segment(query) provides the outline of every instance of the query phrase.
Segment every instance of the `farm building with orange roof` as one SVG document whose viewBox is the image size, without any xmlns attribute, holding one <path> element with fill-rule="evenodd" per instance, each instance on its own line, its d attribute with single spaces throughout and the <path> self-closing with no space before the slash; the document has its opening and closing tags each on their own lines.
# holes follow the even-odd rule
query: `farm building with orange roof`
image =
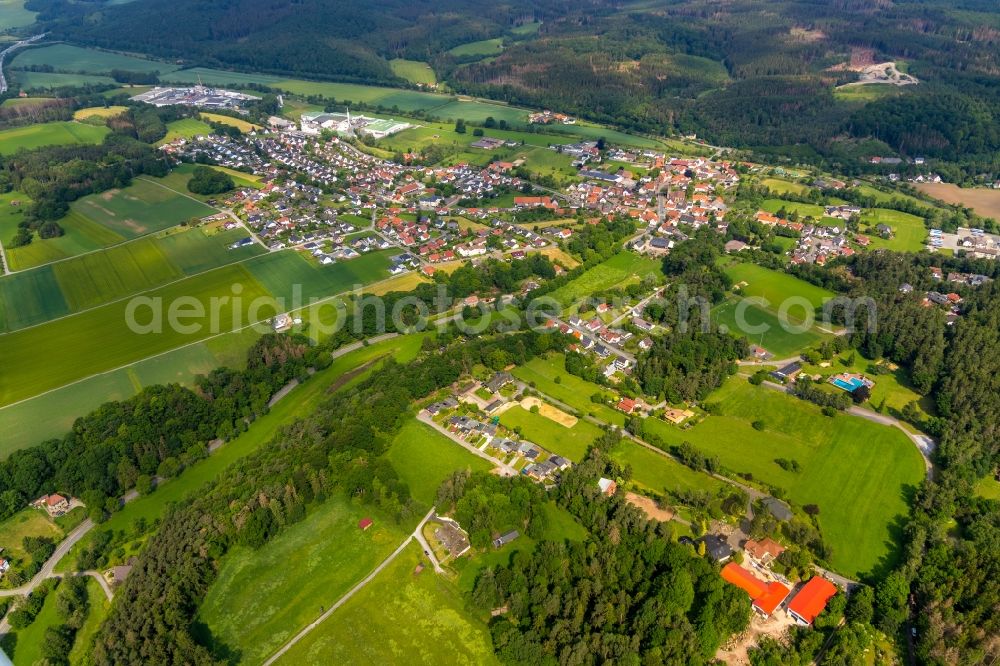
<svg viewBox="0 0 1000 666">
<path fill-rule="evenodd" d="M 828 601 L 836 594 L 837 590 L 835 585 L 822 577 L 814 576 L 803 587 L 788 605 L 788 611 L 797 622 L 803 625 L 811 625 L 825 608 Z"/>
<path fill-rule="evenodd" d="M 724 579 L 742 589 L 751 597 L 753 609 L 765 617 L 769 617 L 773 612 L 785 599 L 789 593 L 789 588 L 777 582 L 766 582 L 757 578 L 751 572 L 735 563 L 731 562 L 721 569 L 721 574 Z"/>
</svg>

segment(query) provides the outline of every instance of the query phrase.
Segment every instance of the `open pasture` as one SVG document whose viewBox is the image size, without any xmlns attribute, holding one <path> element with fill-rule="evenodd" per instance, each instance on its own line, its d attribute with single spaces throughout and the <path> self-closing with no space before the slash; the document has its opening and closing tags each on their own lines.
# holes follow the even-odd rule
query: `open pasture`
<svg viewBox="0 0 1000 666">
<path fill-rule="evenodd" d="M 751 263 L 731 263 L 723 268 L 734 284 L 748 283 L 740 289 L 743 295 L 764 298 L 769 302 L 768 307 L 776 309 L 784 300 L 792 298 L 805 301 L 814 308 L 819 307 L 827 300 L 834 297 L 834 293 L 783 272 L 765 268 Z"/>
<path fill-rule="evenodd" d="M 0 31 L 31 25 L 35 22 L 35 18 L 36 12 L 24 8 L 24 0 L 0 0 Z"/>
<path fill-rule="evenodd" d="M 258 550 L 237 546 L 223 558 L 218 577 L 211 586 L 200 608 L 199 619 L 207 625 L 216 640 L 241 653 L 243 660 L 260 663 L 321 613 L 321 607 L 328 607 L 360 580 L 405 539 L 403 531 L 390 520 L 366 507 L 355 504 L 338 495 L 312 509 L 305 519 L 289 527 Z M 371 515 L 376 523 L 366 531 L 358 530 L 358 521 Z"/>
<path fill-rule="evenodd" d="M 454 472 L 468 469 L 472 471 L 487 471 L 492 468 L 488 461 L 473 455 L 457 444 L 427 425 L 414 419 L 407 422 L 396 436 L 385 456 L 408 487 L 412 496 L 428 508 L 435 503 L 437 491 L 443 481 Z"/>
<path fill-rule="evenodd" d="M 483 620 L 471 614 L 459 588 L 445 576 L 435 575 L 417 544 L 412 543 L 393 562 L 358 593 L 277 661 L 280 666 L 293 666 L 297 664 L 400 663 L 496 664 L 488 628 Z M 424 570 L 418 574 L 414 571 L 419 563 L 424 565 Z"/>
<path fill-rule="evenodd" d="M 553 291 L 550 295 L 565 306 L 592 294 L 618 287 L 633 281 L 638 281 L 650 275 L 662 277 L 661 265 L 660 261 L 629 252 L 620 252 L 606 261 L 591 268 L 575 279 Z"/>
<path fill-rule="evenodd" d="M 717 480 L 707 474 L 695 471 L 664 455 L 648 449 L 632 441 L 625 440 L 611 452 L 611 457 L 620 464 L 632 466 L 632 481 L 641 488 L 651 493 L 662 494 L 666 492 L 689 491 L 707 491 L 714 493 L 724 486 L 723 482 Z"/>
<path fill-rule="evenodd" d="M 745 305 L 740 305 L 740 299 L 731 299 L 713 308 L 711 313 L 714 324 L 739 337 L 746 337 L 750 343 L 760 345 L 779 358 L 786 358 L 802 352 L 807 348 L 814 346 L 831 336 L 818 330 L 813 326 L 802 331 L 798 319 L 793 319 L 794 315 L 803 313 L 801 308 L 791 311 L 789 317 L 783 321 L 774 311 L 749 303 Z"/>
<path fill-rule="evenodd" d="M 434 71 L 428 63 L 420 61 L 401 59 L 397 58 L 389 61 L 390 66 L 395 75 L 408 81 L 415 84 L 432 85 L 436 84 L 436 76 Z"/>
<path fill-rule="evenodd" d="M 34 124 L 0 131 L 0 155 L 11 155 L 22 149 L 32 149 L 50 145 L 99 144 L 109 132 L 108 128 L 70 121 L 58 121 L 48 123 Z"/>
<path fill-rule="evenodd" d="M 212 130 L 211 126 L 201 120 L 193 118 L 185 118 L 167 123 L 167 133 L 164 138 L 159 141 L 156 145 L 163 145 L 180 138 L 189 139 L 199 136 L 211 134 Z"/>
<path fill-rule="evenodd" d="M 890 209 L 874 208 L 864 212 L 861 218 L 862 225 L 869 225 L 867 232 L 871 241 L 871 248 L 883 248 L 897 251 L 918 252 L 923 248 L 928 235 L 924 219 L 920 217 L 907 213 Z M 891 239 L 884 239 L 880 236 L 875 228 L 878 224 L 885 224 L 891 227 L 893 231 Z"/>
<path fill-rule="evenodd" d="M 98 75 L 78 74 L 51 72 L 38 72 L 18 70 L 9 72 L 9 77 L 16 86 L 23 90 L 53 90 L 64 87 L 76 87 L 90 85 L 112 85 L 116 83 L 111 77 Z"/>
<path fill-rule="evenodd" d="M 172 227 L 191 218 L 200 218 L 216 213 L 215 209 L 193 198 L 172 190 L 153 179 L 138 177 L 128 187 L 87 196 L 71 204 L 71 210 L 109 229 L 127 239 L 133 238 Z"/>
<path fill-rule="evenodd" d="M 766 178 L 761 180 L 761 184 L 780 196 L 788 193 L 801 194 L 807 192 L 810 188 L 803 184 L 777 178 Z"/>
<path fill-rule="evenodd" d="M 504 50 L 502 38 L 489 39 L 471 42 L 459 45 L 449 50 L 448 53 L 459 58 L 481 57 L 482 58 L 499 55 Z"/>
</svg>

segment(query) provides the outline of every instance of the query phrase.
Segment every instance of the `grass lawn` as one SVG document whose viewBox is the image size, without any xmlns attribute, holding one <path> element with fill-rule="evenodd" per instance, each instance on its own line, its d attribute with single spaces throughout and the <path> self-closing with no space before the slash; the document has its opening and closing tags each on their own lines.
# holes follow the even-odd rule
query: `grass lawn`
<svg viewBox="0 0 1000 666">
<path fill-rule="evenodd" d="M 725 484 L 704 473 L 696 472 L 666 456 L 650 450 L 630 440 L 626 440 L 611 453 L 612 458 L 620 464 L 632 466 L 632 482 L 642 488 L 657 494 L 662 494 L 667 491 L 681 491 L 700 490 L 714 493 Z"/>
<path fill-rule="evenodd" d="M 904 252 L 919 252 L 924 246 L 928 234 L 924 219 L 908 213 L 889 209 L 876 208 L 866 211 L 861 218 L 861 224 L 870 226 L 868 230 L 862 229 L 870 236 L 872 248 L 882 248 Z M 879 224 L 885 224 L 893 228 L 893 233 L 891 239 L 883 239 L 874 228 Z"/>
<path fill-rule="evenodd" d="M 243 265 L 230 265 L 201 275 L 185 279 L 149 293 L 147 304 L 133 314 L 136 324 L 151 325 L 158 311 L 162 316 L 161 331 L 149 333 L 131 330 L 128 325 L 129 301 L 119 301 L 34 327 L 0 336 L 0 365 L 6 369 L 0 380 L 0 404 L 10 404 L 97 373 L 108 371 L 207 337 L 212 334 L 232 330 L 234 322 L 246 325 L 273 316 L 274 311 L 270 295 Z M 202 317 L 180 319 L 185 326 L 194 325 L 196 331 L 170 326 L 167 309 L 177 302 L 202 305 Z M 234 285 L 241 285 L 240 298 L 218 304 L 217 317 L 209 317 L 212 297 L 231 296 Z M 46 372 L 39 372 L 38 359 L 33 350 L 46 349 Z"/>
<path fill-rule="evenodd" d="M 734 298 L 720 304 L 712 309 L 712 318 L 714 324 L 739 337 L 746 337 L 751 343 L 760 345 L 779 358 L 786 358 L 802 352 L 807 348 L 815 346 L 823 340 L 832 337 L 832 334 L 820 332 L 814 325 L 806 330 L 799 330 L 798 320 L 787 319 L 783 320 L 772 311 L 748 302 L 744 305 L 742 299 Z"/>
<path fill-rule="evenodd" d="M 417 544 L 410 544 L 395 561 L 280 659 L 277 664 L 373 664 L 398 663 L 496 664 L 486 623 L 468 611 L 461 591 L 445 577 L 434 574 Z M 418 563 L 425 564 L 420 574 L 413 573 Z"/>
<path fill-rule="evenodd" d="M 784 301 L 791 298 L 803 299 L 814 308 L 819 307 L 827 300 L 835 296 L 834 292 L 812 284 L 783 272 L 765 268 L 755 264 L 734 262 L 723 268 L 735 285 L 744 282 L 748 283 L 741 288 L 743 295 L 763 298 L 770 302 L 768 307 L 775 309 Z"/>
<path fill-rule="evenodd" d="M 783 488 L 796 505 L 817 504 L 820 508 L 819 520 L 824 537 L 833 549 L 831 564 L 836 571 L 854 577 L 895 564 L 902 532 L 899 523 L 908 512 L 909 499 L 924 476 L 923 462 L 913 443 L 900 430 L 847 415 L 824 417 L 818 407 L 766 387 L 753 387 L 744 378 L 734 377 L 708 399 L 720 405 L 720 413 L 683 432 L 662 421 L 648 421 L 669 445 L 688 441 L 707 454 L 718 456 L 724 467 L 737 472 L 751 472 L 755 479 Z M 799 473 L 784 470 L 774 462 L 776 458 L 796 459 L 802 467 Z M 766 429 L 759 431 L 750 426 L 754 420 L 763 420 Z"/>
<path fill-rule="evenodd" d="M 23 548 L 23 538 L 29 536 L 39 536 L 50 537 L 59 542 L 64 532 L 47 515 L 44 511 L 31 508 L 25 508 L 0 523 L 0 548 L 3 548 L 5 557 L 12 557 L 19 560 L 27 559 L 27 554 Z"/>
<path fill-rule="evenodd" d="M 1000 501 L 1000 482 L 991 476 L 980 478 L 974 485 L 974 491 L 977 496 L 995 501 Z"/>
<path fill-rule="evenodd" d="M 252 131 L 262 129 L 262 126 L 254 124 L 244 120 L 225 115 L 203 112 L 199 114 L 202 119 L 235 127 L 244 133 L 248 133 Z"/>
<path fill-rule="evenodd" d="M 11 155 L 22 149 L 31 149 L 53 145 L 82 144 L 99 144 L 109 132 L 108 128 L 70 121 L 55 122 L 36 124 L 0 131 L 0 155 Z"/>
<path fill-rule="evenodd" d="M 173 190 L 154 179 L 135 178 L 132 184 L 123 189 L 113 189 L 102 193 L 85 196 L 72 204 L 70 209 L 126 238 L 133 238 L 172 227 L 191 218 L 199 218 L 214 214 L 215 209 L 193 198 Z"/>
<path fill-rule="evenodd" d="M 501 424 L 512 429 L 519 427 L 523 438 L 538 444 L 551 452 L 565 457 L 575 462 L 582 461 L 590 445 L 602 434 L 600 428 L 589 422 L 580 419 L 573 427 L 568 428 L 539 414 L 535 414 L 518 406 L 514 406 L 501 414 Z"/>
<path fill-rule="evenodd" d="M 624 414 L 605 405 L 591 402 L 590 397 L 598 392 L 609 392 L 609 390 L 570 374 L 565 369 L 565 357 L 561 354 L 551 354 L 546 357 L 536 357 L 524 365 L 519 366 L 512 371 L 517 378 L 535 387 L 540 392 L 566 404 L 582 413 L 594 416 L 603 422 L 624 427 L 625 419 Z"/>
<path fill-rule="evenodd" d="M 430 85 L 436 84 L 436 76 L 434 71 L 428 63 L 420 61 L 401 59 L 397 58 L 389 61 L 390 66 L 394 74 L 412 83 Z"/>
<path fill-rule="evenodd" d="M 777 178 L 766 178 L 761 180 L 761 184 L 768 188 L 774 193 L 781 195 L 789 193 L 802 194 L 809 191 L 809 187 L 803 184 Z"/>
<path fill-rule="evenodd" d="M 405 424 L 395 438 L 386 455 L 401 478 L 408 486 L 413 497 L 428 507 L 435 503 L 437 491 L 442 482 L 456 471 L 467 469 L 474 471 L 488 471 L 492 467 L 488 461 L 473 455 L 429 426 L 413 419 Z"/>
<path fill-rule="evenodd" d="M 622 286 L 627 283 L 640 280 L 651 274 L 662 277 L 661 265 L 660 261 L 626 251 L 615 255 L 606 261 L 591 268 L 575 279 L 555 290 L 549 295 L 559 301 L 565 306 L 594 293 Z"/>
<path fill-rule="evenodd" d="M 218 577 L 211 586 L 199 610 L 199 620 L 206 624 L 214 639 L 239 652 L 243 661 L 259 663 L 317 617 L 394 550 L 405 539 L 406 531 L 368 508 L 335 495 L 312 510 L 303 521 L 289 527 L 258 550 L 237 546 L 223 558 Z M 366 531 L 358 530 L 357 523 L 366 516 L 372 516 L 376 523 Z M 384 613 L 386 607 L 379 605 L 378 614 Z"/>
<path fill-rule="evenodd" d="M 179 67 L 163 61 L 151 60 L 94 49 L 77 47 L 66 44 L 53 45 L 24 50 L 17 55 L 10 64 L 15 67 L 25 67 L 43 65 L 50 65 L 57 71 L 91 74 L 108 74 L 111 70 L 116 69 L 147 73 L 157 72 L 164 73 L 175 70 Z"/>
<path fill-rule="evenodd" d="M 179 138 L 189 139 L 201 135 L 208 135 L 212 132 L 212 128 L 206 122 L 192 118 L 184 118 L 179 120 L 173 121 L 167 124 L 167 134 L 155 145 L 163 145 L 171 142 Z"/>
</svg>

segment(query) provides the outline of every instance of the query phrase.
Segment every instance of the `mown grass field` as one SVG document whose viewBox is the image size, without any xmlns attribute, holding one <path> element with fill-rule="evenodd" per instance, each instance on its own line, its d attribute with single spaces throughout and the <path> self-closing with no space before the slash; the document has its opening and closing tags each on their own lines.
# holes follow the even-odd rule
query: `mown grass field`
<svg viewBox="0 0 1000 666">
<path fill-rule="evenodd" d="M 70 121 L 58 121 L 48 123 L 34 124 L 0 131 L 0 155 L 11 155 L 22 149 L 32 149 L 45 146 L 75 144 L 99 144 L 110 131 L 105 127 L 97 126 Z"/>
<path fill-rule="evenodd" d="M 793 298 L 807 303 L 814 308 L 820 307 L 827 300 L 836 296 L 833 292 L 782 272 L 769 269 L 750 263 L 731 263 L 723 268 L 734 284 L 746 282 L 741 288 L 743 295 L 764 298 L 769 302 L 768 308 L 777 309 L 783 301 Z"/>
<path fill-rule="evenodd" d="M 128 301 L 119 301 L 29 329 L 12 332 L 0 338 L 0 364 L 6 369 L 0 380 L 0 404 L 6 405 L 64 385 L 94 374 L 111 370 L 236 327 L 232 322 L 251 323 L 251 306 L 257 304 L 257 319 L 269 318 L 275 312 L 270 294 L 243 265 L 230 265 L 150 292 L 151 306 L 142 308 L 134 314 L 135 324 L 146 325 L 153 323 L 156 311 L 162 314 L 162 331 L 148 334 L 132 331 L 127 324 Z M 242 289 L 239 302 L 226 301 L 218 306 L 217 330 L 213 330 L 207 315 L 194 321 L 188 317 L 182 323 L 195 325 L 197 330 L 190 332 L 175 329 L 169 325 L 166 309 L 182 298 L 189 304 L 201 304 L 205 313 L 211 312 L 210 298 L 231 295 L 231 286 L 239 284 Z M 39 372 L 39 350 L 44 350 L 46 372 Z"/>
<path fill-rule="evenodd" d="M 581 419 L 573 427 L 568 428 L 539 414 L 532 413 L 516 405 L 502 413 L 500 421 L 503 426 L 513 429 L 520 427 L 523 438 L 537 444 L 551 452 L 565 457 L 574 462 L 582 461 L 590 445 L 602 434 L 600 429 L 593 424 Z"/>
<path fill-rule="evenodd" d="M 412 496 L 428 507 L 434 505 L 438 488 L 453 472 L 468 469 L 472 471 L 487 471 L 492 468 L 489 462 L 469 452 L 429 426 L 414 419 L 405 424 L 395 438 L 386 455 L 400 477 L 408 485 Z"/>
<path fill-rule="evenodd" d="M 152 60 L 94 49 L 78 47 L 66 44 L 55 44 L 38 48 L 27 49 L 17 54 L 11 63 L 12 67 L 22 67 L 50 65 L 57 71 L 91 74 L 107 74 L 114 69 L 146 73 L 158 72 L 163 73 L 175 70 L 179 67 L 163 61 Z"/>
<path fill-rule="evenodd" d="M 615 255 L 606 261 L 591 268 L 575 279 L 559 288 L 549 294 L 565 306 L 569 305 L 586 296 L 615 287 L 621 287 L 628 283 L 640 280 L 651 274 L 662 278 L 661 261 L 625 251 Z"/>
<path fill-rule="evenodd" d="M 707 491 L 713 494 L 724 486 L 723 482 L 717 480 L 706 474 L 696 472 L 666 456 L 655 452 L 631 441 L 625 440 L 611 453 L 611 457 L 620 464 L 632 466 L 632 481 L 640 488 L 656 494 L 680 491 Z"/>
<path fill-rule="evenodd" d="M 283 665 L 305 664 L 401 663 L 495 664 L 490 635 L 484 621 L 469 612 L 460 590 L 444 576 L 435 575 L 417 544 L 410 544 L 395 561 L 280 659 L 277 663 Z M 419 562 L 426 568 L 419 574 L 414 573 Z"/>
<path fill-rule="evenodd" d="M 889 209 L 876 208 L 866 211 L 861 218 L 862 225 L 868 225 L 866 232 L 871 240 L 871 248 L 882 248 L 904 252 L 918 252 L 924 247 L 928 234 L 924 219 L 908 213 Z M 886 224 L 893 229 L 892 237 L 888 239 L 881 238 L 875 227 L 879 224 Z"/>
<path fill-rule="evenodd" d="M 154 180 L 139 176 L 128 187 L 86 196 L 71 204 L 71 210 L 109 229 L 125 238 L 134 238 L 171 227 L 193 218 L 205 217 L 216 212 L 213 208 L 199 201 L 173 190 Z"/>
<path fill-rule="evenodd" d="M 405 530 L 368 507 L 355 504 L 340 496 L 333 496 L 312 510 L 303 521 L 289 527 L 261 548 L 235 547 L 223 558 L 217 578 L 210 588 L 199 610 L 199 620 L 206 624 L 215 640 L 240 653 L 243 661 L 260 663 L 338 599 L 395 549 L 405 538 Z M 373 517 L 375 524 L 366 531 L 359 530 L 357 524 L 365 516 Z"/>
<path fill-rule="evenodd" d="M 750 343 L 760 345 L 779 358 L 788 358 L 818 344 L 823 340 L 829 338 L 832 334 L 825 333 L 812 326 L 803 331 L 797 321 L 783 320 L 772 311 L 753 304 L 742 304 L 741 299 L 730 299 L 713 308 L 711 312 L 713 324 L 723 330 L 739 337 L 746 337 Z"/>
<path fill-rule="evenodd" d="M 792 502 L 798 505 L 815 504 L 820 508 L 819 521 L 825 541 L 833 547 L 832 568 L 852 578 L 893 564 L 898 557 L 901 537 L 901 522 L 907 514 L 909 501 L 925 474 L 922 459 L 912 442 L 898 429 L 842 414 L 832 418 L 823 416 L 818 407 L 769 388 L 752 386 L 743 378 L 733 377 L 708 400 L 719 405 L 720 413 L 683 432 L 662 421 L 647 420 L 647 427 L 652 427 L 669 445 L 688 441 L 701 451 L 718 457 L 727 470 L 752 473 L 755 479 L 783 488 Z M 778 458 L 797 460 L 802 467 L 799 473 L 784 470 L 774 462 Z M 762 420 L 766 429 L 758 431 L 750 425 L 753 421 Z"/>
<path fill-rule="evenodd" d="M 389 61 L 390 66 L 394 74 L 412 83 L 428 85 L 434 85 L 436 82 L 436 76 L 434 71 L 428 63 L 420 61 L 401 59 L 397 58 Z"/>
</svg>

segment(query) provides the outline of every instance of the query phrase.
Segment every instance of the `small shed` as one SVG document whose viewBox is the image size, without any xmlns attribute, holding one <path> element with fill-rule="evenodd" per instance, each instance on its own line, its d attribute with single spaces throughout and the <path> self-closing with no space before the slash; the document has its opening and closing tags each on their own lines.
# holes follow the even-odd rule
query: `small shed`
<svg viewBox="0 0 1000 666">
<path fill-rule="evenodd" d="M 369 517 L 365 517 L 360 520 L 358 524 L 358 528 L 363 531 L 368 530 L 373 524 L 373 520 Z"/>
</svg>

